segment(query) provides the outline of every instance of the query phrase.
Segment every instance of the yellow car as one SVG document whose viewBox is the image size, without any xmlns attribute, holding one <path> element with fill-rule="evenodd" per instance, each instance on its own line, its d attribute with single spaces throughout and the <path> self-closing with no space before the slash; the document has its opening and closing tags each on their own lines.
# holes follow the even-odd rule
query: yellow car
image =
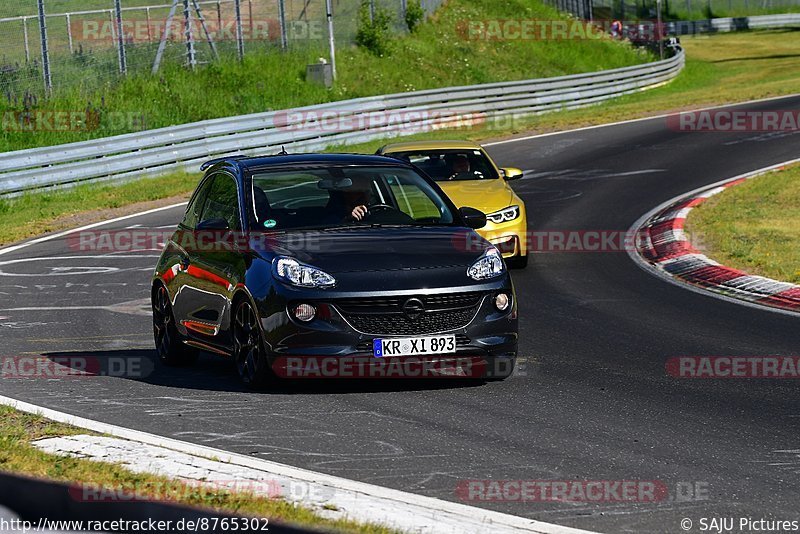
<svg viewBox="0 0 800 534">
<path fill-rule="evenodd" d="M 527 222 L 524 202 L 519 198 L 507 182 L 522 177 L 521 169 L 507 167 L 499 169 L 480 145 L 466 141 L 421 141 L 390 144 L 378 150 L 378 154 L 402 158 L 414 164 L 434 179 L 458 207 L 469 206 L 483 211 L 487 216 L 487 225 L 478 232 L 498 248 L 510 266 L 524 268 L 527 264 Z"/>
</svg>

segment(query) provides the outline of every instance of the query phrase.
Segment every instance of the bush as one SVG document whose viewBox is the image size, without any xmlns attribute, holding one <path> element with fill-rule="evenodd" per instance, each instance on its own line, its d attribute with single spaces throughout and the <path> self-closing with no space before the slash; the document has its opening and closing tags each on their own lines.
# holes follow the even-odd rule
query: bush
<svg viewBox="0 0 800 534">
<path fill-rule="evenodd" d="M 357 45 L 364 48 L 377 56 L 383 56 L 389 53 L 391 39 L 390 28 L 392 21 L 392 17 L 388 11 L 380 7 L 375 6 L 374 13 L 374 17 L 370 17 L 370 4 L 369 0 L 363 0 L 359 12 L 358 27 L 355 39 Z"/>
<path fill-rule="evenodd" d="M 406 8 L 405 21 L 409 31 L 413 33 L 423 20 L 425 15 L 425 12 L 421 5 L 420 0 L 408 0 Z"/>
</svg>

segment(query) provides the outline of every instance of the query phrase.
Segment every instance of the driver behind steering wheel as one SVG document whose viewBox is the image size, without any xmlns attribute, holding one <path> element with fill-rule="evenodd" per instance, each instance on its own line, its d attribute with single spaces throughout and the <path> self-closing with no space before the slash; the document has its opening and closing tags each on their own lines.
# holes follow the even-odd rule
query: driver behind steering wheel
<svg viewBox="0 0 800 534">
<path fill-rule="evenodd" d="M 367 215 L 371 196 L 370 192 L 366 190 L 352 188 L 354 189 L 339 190 L 332 193 L 328 209 L 340 213 L 339 217 L 343 223 L 352 222 L 357 222 L 363 220 Z"/>
</svg>

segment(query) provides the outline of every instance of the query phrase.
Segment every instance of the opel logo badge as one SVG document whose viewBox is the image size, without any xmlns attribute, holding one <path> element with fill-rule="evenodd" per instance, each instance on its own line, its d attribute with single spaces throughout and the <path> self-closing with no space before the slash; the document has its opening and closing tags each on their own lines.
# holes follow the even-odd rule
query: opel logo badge
<svg viewBox="0 0 800 534">
<path fill-rule="evenodd" d="M 417 298 L 409 298 L 404 304 L 402 308 L 404 314 L 409 320 L 414 321 L 420 317 L 425 311 L 425 307 L 423 302 Z"/>
</svg>

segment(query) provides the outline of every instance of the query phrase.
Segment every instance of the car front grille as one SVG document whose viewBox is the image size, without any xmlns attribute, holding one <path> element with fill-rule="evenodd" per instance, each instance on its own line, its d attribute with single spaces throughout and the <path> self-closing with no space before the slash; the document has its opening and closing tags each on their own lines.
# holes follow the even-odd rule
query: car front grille
<svg viewBox="0 0 800 534">
<path fill-rule="evenodd" d="M 358 331 L 373 335 L 421 335 L 455 330 L 467 326 L 475 315 L 483 295 L 480 291 L 466 293 L 443 294 L 413 297 L 390 297 L 337 300 L 333 303 L 351 325 Z M 418 299 L 424 307 L 424 311 L 415 315 L 409 315 L 404 311 L 404 307 L 409 299 Z"/>
</svg>

